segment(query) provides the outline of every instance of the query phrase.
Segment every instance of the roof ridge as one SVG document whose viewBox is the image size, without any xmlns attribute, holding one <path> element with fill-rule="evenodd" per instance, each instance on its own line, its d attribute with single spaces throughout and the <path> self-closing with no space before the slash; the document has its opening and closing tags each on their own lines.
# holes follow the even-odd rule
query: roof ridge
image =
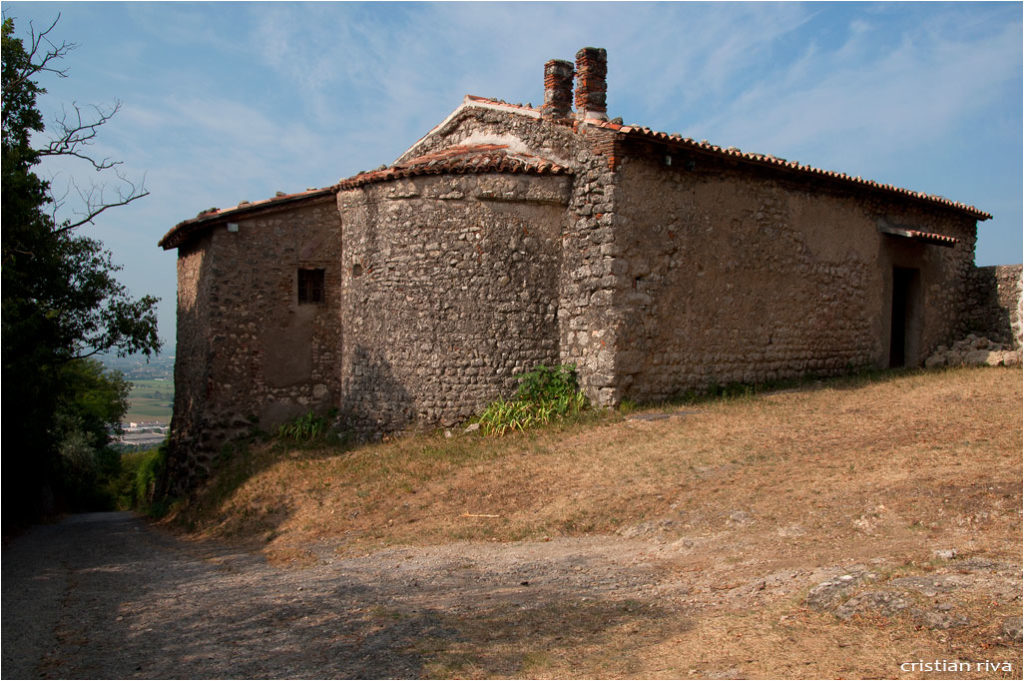
<svg viewBox="0 0 1024 681">
<path fill-rule="evenodd" d="M 340 180 L 336 187 L 340 189 L 352 189 L 370 184 L 417 176 L 449 172 L 459 174 L 493 172 L 505 172 L 519 174 L 558 175 L 572 174 L 573 170 L 552 160 L 526 152 L 511 151 L 508 145 L 498 144 L 482 144 L 478 145 L 456 145 L 422 155 L 380 170 L 365 172 Z M 454 150 L 459 150 L 454 153 L 446 153 Z"/>
</svg>

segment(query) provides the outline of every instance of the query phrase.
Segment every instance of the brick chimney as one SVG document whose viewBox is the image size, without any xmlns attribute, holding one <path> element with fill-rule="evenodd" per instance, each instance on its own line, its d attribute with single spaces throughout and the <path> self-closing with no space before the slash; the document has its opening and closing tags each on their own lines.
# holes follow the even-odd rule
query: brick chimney
<svg viewBox="0 0 1024 681">
<path fill-rule="evenodd" d="M 578 51 L 576 55 L 576 67 L 577 83 L 575 95 L 576 116 L 581 120 L 591 118 L 607 121 L 606 93 L 607 57 L 606 49 L 600 48 L 587 47 Z"/>
<path fill-rule="evenodd" d="M 544 117 L 560 119 L 568 118 L 571 114 L 573 95 L 572 89 L 574 72 L 572 62 L 552 59 L 545 64 L 544 79 L 544 102 L 541 112 Z"/>
</svg>

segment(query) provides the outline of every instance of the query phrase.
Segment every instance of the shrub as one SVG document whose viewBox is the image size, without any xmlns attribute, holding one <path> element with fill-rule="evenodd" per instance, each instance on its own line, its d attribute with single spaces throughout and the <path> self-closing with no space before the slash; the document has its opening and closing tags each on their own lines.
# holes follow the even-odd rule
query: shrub
<svg viewBox="0 0 1024 681">
<path fill-rule="evenodd" d="M 309 442 L 321 440 L 327 435 L 329 428 L 329 422 L 327 416 L 318 416 L 310 411 L 304 415 L 288 423 L 281 425 L 278 430 L 278 437 L 296 442 Z"/>
<path fill-rule="evenodd" d="M 119 475 L 112 481 L 110 490 L 120 509 L 133 509 L 152 515 L 160 515 L 165 506 L 156 496 L 158 481 L 163 472 L 167 457 L 167 446 L 165 442 L 157 448 L 147 450 L 122 453 L 121 458 Z"/>
<path fill-rule="evenodd" d="M 524 431 L 529 428 L 543 425 L 577 415 L 586 410 L 590 404 L 579 388 L 574 365 L 563 365 L 552 367 L 541 365 L 519 377 L 519 386 L 513 400 L 499 399 L 488 406 L 478 419 L 483 434 L 500 436 L 515 430 Z"/>
<path fill-rule="evenodd" d="M 579 393 L 577 376 L 575 366 L 570 364 L 551 367 L 541 365 L 519 377 L 519 386 L 515 396 L 516 400 L 539 403 L 554 401 L 562 397 L 573 395 Z"/>
</svg>

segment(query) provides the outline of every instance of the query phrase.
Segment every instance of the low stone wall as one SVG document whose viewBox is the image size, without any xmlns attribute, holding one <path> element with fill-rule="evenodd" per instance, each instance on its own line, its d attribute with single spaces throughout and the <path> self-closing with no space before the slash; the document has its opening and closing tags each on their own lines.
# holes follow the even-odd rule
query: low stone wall
<svg viewBox="0 0 1024 681">
<path fill-rule="evenodd" d="M 1022 264 L 980 267 L 975 268 L 971 275 L 967 292 L 968 313 L 966 332 L 985 337 L 1004 345 L 1010 346 L 1019 352 L 1022 346 L 1022 319 L 1021 302 L 1022 280 Z"/>
<path fill-rule="evenodd" d="M 966 338 L 959 340 L 948 347 L 944 345 L 939 347 L 925 362 L 925 368 L 969 366 L 1016 366 L 1020 364 L 1020 348 L 1015 350 L 1008 345 L 1004 345 L 974 334 L 969 334 Z"/>
</svg>

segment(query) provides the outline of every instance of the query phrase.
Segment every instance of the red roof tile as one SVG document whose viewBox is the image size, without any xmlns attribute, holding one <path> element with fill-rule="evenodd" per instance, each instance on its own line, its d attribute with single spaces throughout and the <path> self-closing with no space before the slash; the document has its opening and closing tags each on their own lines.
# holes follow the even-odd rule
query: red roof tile
<svg viewBox="0 0 1024 681">
<path fill-rule="evenodd" d="M 202 211 L 194 218 L 183 221 L 167 232 L 157 244 L 166 250 L 180 246 L 193 233 L 200 230 L 207 224 L 226 217 L 241 215 L 282 205 L 326 196 L 335 193 L 333 186 L 328 188 L 312 189 L 291 194 L 280 193 L 274 197 L 252 202 L 244 201 L 232 207 L 222 209 L 214 208 Z"/>
<path fill-rule="evenodd" d="M 621 125 L 605 121 L 589 120 L 589 124 L 613 130 L 624 135 L 667 142 L 679 147 L 697 149 L 717 155 L 739 159 L 761 165 L 795 171 L 802 174 L 822 176 L 836 180 L 938 204 L 965 212 L 980 220 L 991 219 L 991 215 L 971 205 L 953 201 L 944 197 L 931 195 L 856 177 L 852 177 L 844 173 L 826 170 L 773 156 L 747 152 L 743 152 L 735 147 L 724 148 L 710 144 L 706 140 L 698 142 L 690 138 L 685 138 L 680 135 L 655 131 L 645 127 Z"/>
<path fill-rule="evenodd" d="M 459 145 L 431 152 L 381 170 L 365 172 L 339 182 L 337 189 L 351 189 L 369 184 L 416 176 L 447 173 L 458 174 L 495 172 L 542 175 L 556 175 L 571 174 L 572 170 L 553 161 L 531 154 L 511 151 L 507 145 L 490 144 L 470 145 Z"/>
<path fill-rule="evenodd" d="M 958 239 L 944 235 L 916 230 L 909 230 L 910 234 L 910 238 L 920 241 L 952 247 L 958 243 Z"/>
<path fill-rule="evenodd" d="M 702 151 L 778 169 L 794 171 L 801 174 L 820 176 L 836 180 L 937 204 L 965 212 L 979 220 L 990 220 L 992 215 L 971 205 L 953 201 L 941 196 L 931 195 L 848 175 L 844 173 L 826 170 L 773 156 L 742 151 L 734 147 L 723 148 L 709 143 L 705 140 L 698 142 L 680 135 L 661 132 L 645 127 L 626 125 L 598 119 L 586 119 L 586 124 L 615 131 L 625 136 L 657 140 L 686 148 L 698 149 Z M 464 101 L 471 105 L 475 103 L 487 106 L 495 106 L 533 116 L 539 116 L 539 109 L 489 98 L 467 95 Z"/>
<path fill-rule="evenodd" d="M 958 243 L 958 239 L 949 236 L 901 227 L 886 226 L 878 228 L 882 233 L 890 235 L 938 245 L 948 247 L 953 247 Z"/>
</svg>

